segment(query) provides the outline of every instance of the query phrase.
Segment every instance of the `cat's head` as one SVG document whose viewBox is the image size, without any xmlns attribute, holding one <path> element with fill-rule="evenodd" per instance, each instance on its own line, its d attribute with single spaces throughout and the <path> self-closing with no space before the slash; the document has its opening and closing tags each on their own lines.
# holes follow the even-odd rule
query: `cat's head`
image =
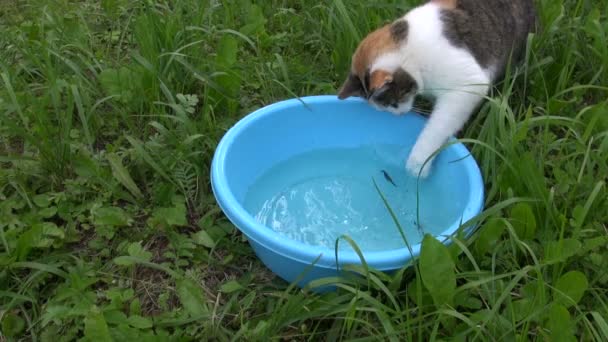
<svg viewBox="0 0 608 342">
<path fill-rule="evenodd" d="M 403 56 L 401 49 L 407 37 L 409 29 L 407 21 L 401 19 L 371 33 L 360 43 L 353 56 L 351 70 L 346 80 L 339 91 L 338 98 L 343 99 L 354 96 L 361 97 L 379 109 L 399 114 L 405 113 L 412 108 L 413 102 L 419 88 L 419 85 L 412 75 L 405 70 Z"/>
</svg>

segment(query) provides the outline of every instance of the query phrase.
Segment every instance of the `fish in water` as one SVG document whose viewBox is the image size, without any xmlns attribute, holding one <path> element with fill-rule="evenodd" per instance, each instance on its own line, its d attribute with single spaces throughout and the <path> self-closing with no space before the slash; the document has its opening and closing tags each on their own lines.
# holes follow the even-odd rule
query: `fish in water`
<svg viewBox="0 0 608 342">
<path fill-rule="evenodd" d="M 393 180 L 390 176 L 387 171 L 383 170 L 380 171 L 383 173 L 383 174 L 386 180 L 392 184 L 393 186 L 397 187 L 397 186 Z"/>
</svg>

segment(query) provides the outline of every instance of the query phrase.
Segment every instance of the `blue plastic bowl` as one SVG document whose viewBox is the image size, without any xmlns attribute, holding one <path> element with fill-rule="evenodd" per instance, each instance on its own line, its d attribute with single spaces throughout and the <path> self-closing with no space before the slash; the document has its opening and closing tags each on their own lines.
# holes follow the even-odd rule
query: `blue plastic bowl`
<svg viewBox="0 0 608 342">
<path fill-rule="evenodd" d="M 276 164 L 298 154 L 321 148 L 348 148 L 377 143 L 396 144 L 403 146 L 413 145 L 425 122 L 425 118 L 415 113 L 399 116 L 377 111 L 361 99 L 338 100 L 336 96 L 313 96 L 279 102 L 255 111 L 241 120 L 227 132 L 216 149 L 212 164 L 211 177 L 213 191 L 219 205 L 229 219 L 248 239 L 256 254 L 269 269 L 288 282 L 298 281 L 298 286 L 303 287 L 313 280 L 338 275 L 334 249 L 308 245 L 285 237 L 258 223 L 243 205 L 249 187 L 267 170 Z M 454 234 L 462 223 L 476 216 L 483 209 L 484 191 L 483 182 L 477 163 L 464 145 L 457 143 L 443 149 L 433 167 L 452 168 L 447 174 L 462 178 L 458 183 L 459 190 L 466 202 L 461 216 L 440 235 L 444 237 Z M 420 248 L 419 244 L 412 246 L 413 256 L 407 248 L 382 251 L 364 252 L 365 259 L 369 266 L 382 271 L 391 271 L 401 268 L 413 257 L 418 256 Z M 360 264 L 360 259 L 353 250 L 341 251 L 338 258 L 340 264 Z"/>
</svg>

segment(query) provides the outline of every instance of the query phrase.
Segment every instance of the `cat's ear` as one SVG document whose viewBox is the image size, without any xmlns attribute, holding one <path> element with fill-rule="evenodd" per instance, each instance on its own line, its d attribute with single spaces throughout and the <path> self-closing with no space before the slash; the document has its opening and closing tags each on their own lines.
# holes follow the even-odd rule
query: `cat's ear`
<svg viewBox="0 0 608 342">
<path fill-rule="evenodd" d="M 356 96 L 363 97 L 365 93 L 363 85 L 361 81 L 358 77 L 351 73 L 346 80 L 342 86 L 338 94 L 338 98 L 341 100 L 351 97 Z"/>
</svg>

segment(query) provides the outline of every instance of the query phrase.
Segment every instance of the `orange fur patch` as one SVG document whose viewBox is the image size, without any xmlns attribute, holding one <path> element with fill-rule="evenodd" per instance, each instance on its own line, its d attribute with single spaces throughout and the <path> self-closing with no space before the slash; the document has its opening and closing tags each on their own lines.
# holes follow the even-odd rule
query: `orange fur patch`
<svg viewBox="0 0 608 342">
<path fill-rule="evenodd" d="M 436 3 L 437 4 L 441 7 L 448 9 L 454 9 L 458 6 L 457 5 L 458 0 L 431 0 L 430 2 Z"/>
<path fill-rule="evenodd" d="M 370 91 L 373 91 L 380 88 L 386 83 L 392 81 L 392 75 L 388 72 L 384 70 L 375 70 L 370 76 Z"/>
<path fill-rule="evenodd" d="M 352 71 L 363 80 L 367 69 L 368 69 L 378 56 L 389 51 L 398 48 L 390 32 L 390 25 L 387 25 L 371 33 L 362 41 L 353 55 L 352 64 Z"/>
</svg>

